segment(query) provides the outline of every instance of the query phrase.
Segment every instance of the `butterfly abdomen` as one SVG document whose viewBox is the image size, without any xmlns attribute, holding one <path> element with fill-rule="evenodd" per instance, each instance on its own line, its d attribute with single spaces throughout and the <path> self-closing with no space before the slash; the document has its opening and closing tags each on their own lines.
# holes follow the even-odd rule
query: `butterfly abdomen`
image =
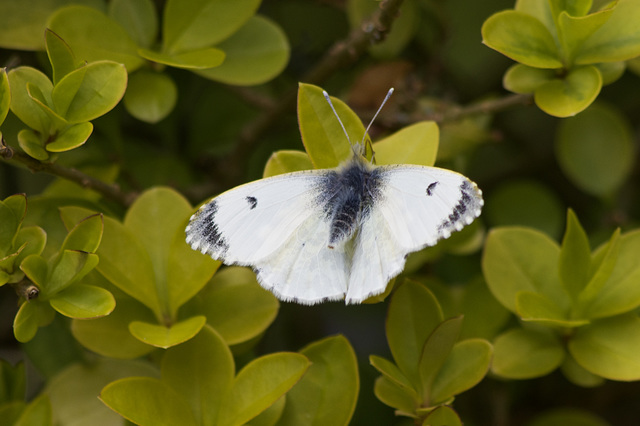
<svg viewBox="0 0 640 426">
<path fill-rule="evenodd" d="M 368 216 L 369 211 L 375 200 L 379 196 L 382 180 L 378 170 L 359 160 L 351 160 L 344 166 L 327 174 L 319 189 L 319 204 L 322 205 L 326 220 L 330 222 L 330 231 L 328 237 L 328 247 L 332 248 L 351 239 L 362 222 Z"/>
</svg>

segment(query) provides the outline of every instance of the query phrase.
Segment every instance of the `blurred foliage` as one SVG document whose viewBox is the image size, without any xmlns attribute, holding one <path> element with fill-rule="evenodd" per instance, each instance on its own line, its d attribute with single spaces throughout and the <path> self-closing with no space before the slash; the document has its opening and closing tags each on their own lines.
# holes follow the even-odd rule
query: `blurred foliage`
<svg viewBox="0 0 640 426">
<path fill-rule="evenodd" d="M 245 0 L 230 2 L 215 0 L 25 0 L 0 2 L 0 353 L 0 424 L 31 425 L 217 424 L 286 425 L 519 425 L 622 426 L 637 424 L 640 338 L 639 199 L 637 162 L 640 106 L 640 4 L 635 0 L 492 0 L 476 2 L 461 0 Z M 334 303 L 306 307 L 281 302 L 260 287 L 247 268 L 225 267 L 191 250 L 184 241 L 184 226 L 197 205 L 210 196 L 249 180 L 303 169 L 335 167 L 349 154 L 344 134 L 321 93 L 328 91 L 352 141 L 371 141 L 377 164 L 404 163 L 439 166 L 459 171 L 478 183 L 486 199 L 485 213 L 471 226 L 434 247 L 410 255 L 403 273 L 384 292 L 358 307 Z M 396 91 L 364 139 L 364 128 L 391 86 Z"/>
</svg>

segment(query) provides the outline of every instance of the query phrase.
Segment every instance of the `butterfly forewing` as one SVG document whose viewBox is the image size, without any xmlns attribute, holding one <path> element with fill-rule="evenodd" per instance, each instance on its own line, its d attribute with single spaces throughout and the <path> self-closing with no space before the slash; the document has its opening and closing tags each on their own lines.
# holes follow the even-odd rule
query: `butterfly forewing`
<svg viewBox="0 0 640 426">
<path fill-rule="evenodd" d="M 448 238 L 453 231 L 461 229 L 472 222 L 480 214 L 483 203 L 481 192 L 475 184 L 462 175 L 448 170 L 432 167 L 399 165 L 384 167 L 385 184 L 384 197 L 376 206 L 384 217 L 397 244 L 408 253 L 436 244 L 441 239 Z"/>
<path fill-rule="evenodd" d="M 317 209 L 314 208 L 317 196 L 317 184 L 322 174 L 312 171 L 277 176 L 248 183 L 223 193 L 201 207 L 192 217 L 186 230 L 187 241 L 193 248 L 229 264 L 252 265 L 261 260 L 272 256 L 286 244 L 291 236 L 298 232 L 303 223 L 311 218 L 318 220 Z"/>
</svg>

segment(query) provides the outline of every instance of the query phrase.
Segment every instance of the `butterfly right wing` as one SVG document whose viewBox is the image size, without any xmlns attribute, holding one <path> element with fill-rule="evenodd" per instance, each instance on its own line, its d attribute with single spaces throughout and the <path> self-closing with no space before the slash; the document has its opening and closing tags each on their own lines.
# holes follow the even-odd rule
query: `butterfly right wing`
<svg viewBox="0 0 640 426">
<path fill-rule="evenodd" d="M 327 246 L 330 224 L 318 202 L 318 192 L 326 171 L 304 171 L 277 176 L 252 182 L 225 192 L 201 207 L 192 217 L 186 229 L 187 241 L 191 247 L 227 264 L 235 264 L 253 267 L 262 286 L 273 292 L 282 300 L 293 300 L 307 304 L 342 298 L 346 291 L 347 274 L 346 257 L 343 249 L 331 250 Z"/>
</svg>

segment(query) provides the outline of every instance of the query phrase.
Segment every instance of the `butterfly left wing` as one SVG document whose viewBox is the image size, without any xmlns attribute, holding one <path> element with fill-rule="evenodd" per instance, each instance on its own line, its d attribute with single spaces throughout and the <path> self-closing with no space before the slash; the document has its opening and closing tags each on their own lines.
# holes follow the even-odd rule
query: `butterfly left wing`
<svg viewBox="0 0 640 426">
<path fill-rule="evenodd" d="M 253 267 L 261 285 L 275 294 L 282 300 L 311 304 L 327 300 L 342 299 L 346 291 L 347 273 L 345 249 L 332 250 L 327 247 L 330 225 L 325 213 L 318 203 L 318 192 L 327 172 L 319 170 L 289 173 L 245 184 L 223 193 L 201 207 L 192 217 L 186 230 L 187 240 L 191 247 L 227 264 L 235 264 Z"/>
<path fill-rule="evenodd" d="M 355 248 L 345 303 L 358 303 L 369 297 L 383 292 L 389 280 L 397 275 L 403 270 L 406 258 L 409 253 L 434 245 L 440 240 L 448 238 L 453 231 L 461 229 L 479 216 L 483 203 L 482 194 L 475 184 L 462 175 L 452 171 L 432 167 L 401 165 L 381 166 L 382 186 L 379 196 L 364 219 L 356 237 Z"/>
</svg>

